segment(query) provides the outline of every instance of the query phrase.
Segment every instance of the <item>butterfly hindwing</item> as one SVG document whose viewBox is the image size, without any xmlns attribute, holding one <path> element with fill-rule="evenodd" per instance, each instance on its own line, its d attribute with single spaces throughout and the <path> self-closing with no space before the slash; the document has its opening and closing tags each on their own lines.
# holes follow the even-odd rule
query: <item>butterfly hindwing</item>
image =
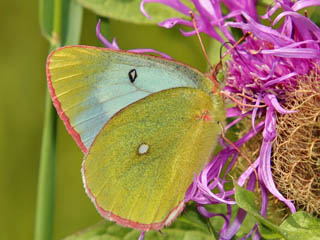
<svg viewBox="0 0 320 240">
<path fill-rule="evenodd" d="M 173 61 L 166 60 L 162 58 L 100 48 L 85 46 L 70 46 L 55 50 L 49 55 L 47 63 L 47 74 L 50 92 L 54 103 L 67 128 L 78 144 L 85 153 L 91 145 L 95 137 L 107 121 L 120 110 L 132 103 L 149 95 L 155 92 L 176 87 L 188 87 L 201 89 L 210 92 L 211 82 L 198 71 L 180 63 Z"/>
<path fill-rule="evenodd" d="M 159 229 L 171 223 L 183 209 L 185 193 L 193 180 L 194 174 L 198 174 L 207 162 L 214 147 L 219 129 L 218 122 L 223 120 L 224 114 L 220 97 L 215 95 L 209 95 L 202 90 L 190 88 L 174 88 L 152 94 L 126 107 L 112 117 L 104 126 L 94 141 L 83 163 L 82 169 L 84 184 L 88 194 L 101 215 L 122 225 L 142 230 Z"/>
</svg>

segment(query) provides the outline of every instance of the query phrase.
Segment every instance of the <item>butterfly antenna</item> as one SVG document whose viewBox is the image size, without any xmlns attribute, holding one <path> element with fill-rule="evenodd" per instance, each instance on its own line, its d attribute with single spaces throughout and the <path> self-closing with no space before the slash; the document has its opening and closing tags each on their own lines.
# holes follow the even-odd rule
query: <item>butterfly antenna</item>
<svg viewBox="0 0 320 240">
<path fill-rule="evenodd" d="M 203 43 L 198 29 L 194 15 L 192 11 L 189 12 L 189 13 L 191 17 L 193 25 L 200 43 L 201 47 L 208 64 L 210 67 L 209 73 L 211 73 L 213 69 L 217 68 L 215 67 L 217 66 L 213 67 L 212 63 L 210 61 Z M 207 77 L 213 82 L 215 87 L 214 88 L 212 91 L 214 94 L 219 88 L 219 84 L 214 75 L 214 78 L 212 74 L 206 74 Z"/>
<path fill-rule="evenodd" d="M 220 59 L 219 61 L 212 70 L 212 71 L 209 72 L 209 76 L 211 80 L 212 79 L 216 86 L 216 87 L 219 86 L 218 82 L 216 78 L 216 77 L 218 73 L 222 67 L 222 61 L 234 48 L 237 52 L 236 47 L 249 36 L 251 35 L 251 32 L 248 32 L 240 38 L 231 48 L 227 50 L 225 54 L 222 57 L 222 48 L 220 48 Z M 216 92 L 216 89 L 213 89 L 213 92 Z M 240 56 L 238 52 L 236 53 Z M 222 45 L 225 46 L 225 43 Z"/>
<path fill-rule="evenodd" d="M 213 66 L 210 61 L 205 48 L 199 32 L 199 30 L 197 26 L 196 20 L 195 19 L 194 14 L 191 10 L 189 13 L 191 17 L 193 25 L 195 30 L 200 43 L 201 47 L 206 59 L 208 64 L 209 64 L 210 68 L 213 68 Z"/>
<path fill-rule="evenodd" d="M 224 46 L 225 48 L 227 44 L 231 44 L 229 45 L 233 46 L 231 42 L 224 42 L 221 47 L 220 50 L 220 60 L 222 57 L 222 50 Z M 242 62 L 245 63 L 244 59 L 243 58 L 239 53 L 237 49 L 238 48 L 234 48 L 234 49 L 236 53 L 239 58 L 239 60 L 240 58 Z M 246 66 L 247 66 L 247 64 L 243 64 Z"/>
<path fill-rule="evenodd" d="M 210 61 L 205 48 L 198 29 L 194 14 L 191 10 L 189 13 L 191 17 L 193 25 L 200 43 L 201 47 L 208 64 L 210 67 L 209 74 L 206 75 L 214 82 L 215 87 L 212 91 L 214 94 L 219 88 L 219 84 L 216 78 L 217 73 L 219 72 L 222 67 L 222 60 L 234 49 L 243 41 L 249 36 L 251 35 L 251 32 L 248 32 L 244 35 L 229 49 L 227 51 L 222 57 L 222 51 L 220 48 L 220 59 L 218 63 L 213 67 L 212 63 Z"/>
<path fill-rule="evenodd" d="M 225 42 L 221 45 L 220 50 L 220 55 L 219 55 L 221 60 L 222 57 L 223 59 L 222 53 L 223 47 L 227 48 L 227 44 L 230 44 L 232 48 L 232 46 L 233 46 L 231 42 L 227 41 L 228 42 Z M 234 50 L 238 53 L 237 49 L 235 47 Z"/>
<path fill-rule="evenodd" d="M 234 49 L 242 42 L 248 37 L 251 35 L 251 32 L 248 32 L 242 36 L 234 45 L 233 43 L 233 46 L 229 49 L 227 51 L 224 55 L 221 60 L 226 56 Z"/>
<path fill-rule="evenodd" d="M 239 57 L 241 58 L 240 55 L 236 49 L 237 46 L 242 42 L 249 36 L 251 35 L 251 32 L 248 32 L 240 38 L 235 44 L 233 44 L 231 48 L 227 50 L 223 56 L 222 55 L 222 48 L 220 48 L 220 58 L 219 62 L 215 67 L 213 70 L 213 74 L 215 74 L 221 69 L 222 65 L 222 60 L 233 50 L 235 50 Z M 226 42 L 222 45 L 225 46 L 225 44 L 229 43 L 231 44 L 230 42 Z"/>
</svg>

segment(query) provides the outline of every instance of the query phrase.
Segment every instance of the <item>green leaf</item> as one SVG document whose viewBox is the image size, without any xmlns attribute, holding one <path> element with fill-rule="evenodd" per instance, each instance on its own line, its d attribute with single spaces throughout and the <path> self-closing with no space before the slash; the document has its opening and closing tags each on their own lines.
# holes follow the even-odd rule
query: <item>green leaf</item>
<svg viewBox="0 0 320 240">
<path fill-rule="evenodd" d="M 141 0 L 78 0 L 82 6 L 91 10 L 98 15 L 109 18 L 132 23 L 139 24 L 155 24 L 169 18 L 174 17 L 180 17 L 185 18 L 187 17 L 169 7 L 162 4 L 156 3 L 149 3 L 145 4 L 145 8 L 147 12 L 152 18 L 151 20 L 146 17 L 141 13 L 140 8 L 140 4 Z M 181 2 L 189 2 L 184 0 Z M 190 4 L 185 4 L 190 6 Z"/>
<path fill-rule="evenodd" d="M 79 232 L 76 233 L 64 239 L 65 240 L 87 240 L 92 239 L 90 240 L 97 239 L 107 239 L 111 240 L 115 239 L 116 240 L 121 239 L 131 231 L 129 228 L 124 228 L 111 222 L 107 221 L 103 221 L 83 231 Z"/>
<path fill-rule="evenodd" d="M 261 235 L 265 239 L 272 239 L 270 240 L 277 239 L 286 239 L 288 238 L 283 238 L 283 237 L 285 234 L 282 235 L 278 233 L 278 232 L 273 229 L 266 227 L 263 223 L 262 225 L 259 221 L 258 224 L 259 231 Z"/>
<path fill-rule="evenodd" d="M 81 232 L 76 233 L 64 239 L 65 240 L 127 240 L 137 240 L 141 232 L 131 229 L 122 227 L 112 222 L 107 221 L 103 221 Z M 200 240 L 213 240 L 212 236 L 207 232 L 203 232 L 199 230 L 195 229 L 189 229 L 189 230 L 177 228 L 169 227 L 171 228 L 164 229 L 160 232 L 152 231 L 146 232 L 144 240 L 191 240 L 195 239 Z"/>
<path fill-rule="evenodd" d="M 192 206 L 187 208 L 186 213 L 177 220 L 174 223 L 170 228 L 164 228 L 161 232 L 154 231 L 150 231 L 145 234 L 144 240 L 195 240 L 193 239 L 202 240 L 213 240 L 215 239 L 209 231 L 204 217 L 200 216 L 200 214 L 194 211 L 194 206 Z M 137 240 L 140 234 L 139 230 L 134 230 L 129 228 L 125 228 L 115 223 L 108 221 L 103 221 L 83 231 L 74 234 L 64 239 L 65 240 Z"/>
<path fill-rule="evenodd" d="M 254 200 L 254 195 L 253 193 L 242 188 L 235 184 L 235 188 L 236 190 L 235 195 L 236 201 L 239 206 L 255 217 L 258 222 L 259 230 L 264 239 L 279 239 L 298 240 L 302 239 L 307 240 L 315 240 L 320 239 L 320 219 L 313 216 L 305 212 L 301 211 L 294 214 L 287 218 L 279 227 L 275 225 L 268 220 L 262 217 L 259 213 L 256 207 Z"/>
<path fill-rule="evenodd" d="M 209 219 L 204 217 L 198 212 L 197 207 L 195 203 L 190 203 L 192 204 L 188 204 L 186 208 L 184 209 L 184 213 L 179 217 L 179 221 L 175 221 L 172 226 L 174 228 L 188 229 L 192 228 L 193 229 L 197 229 L 208 233 L 208 229 Z"/>
<path fill-rule="evenodd" d="M 281 228 L 285 230 L 289 233 L 287 239 L 294 240 L 298 240 L 302 239 L 307 240 L 316 240 L 320 239 L 320 219 L 312 216 L 311 214 L 301 211 L 300 211 L 287 218 L 280 226 Z"/>
<path fill-rule="evenodd" d="M 241 239 L 243 238 L 249 233 L 256 223 L 256 221 L 254 217 L 250 215 L 247 215 L 242 224 L 240 228 L 236 234 L 233 239 Z M 223 218 L 219 216 L 211 218 L 210 217 L 210 222 L 212 226 L 213 229 L 211 229 L 215 235 L 216 239 L 219 239 L 219 235 L 218 233 L 222 228 L 225 222 Z M 213 205 L 207 205 L 206 208 L 209 212 L 227 214 L 227 208 L 225 204 L 215 204 Z M 229 222 L 233 222 L 235 219 L 240 206 L 237 205 L 231 205 L 232 211 L 231 221 Z"/>
<path fill-rule="evenodd" d="M 287 232 L 274 224 L 262 216 L 260 214 L 257 206 L 255 203 L 255 197 L 253 193 L 253 192 L 247 190 L 243 188 L 242 188 L 235 183 L 234 182 L 235 188 L 235 199 L 240 208 L 244 209 L 246 211 L 253 216 L 257 220 L 259 224 L 258 224 L 261 235 L 266 239 L 274 239 L 283 237 L 287 236 Z"/>
</svg>

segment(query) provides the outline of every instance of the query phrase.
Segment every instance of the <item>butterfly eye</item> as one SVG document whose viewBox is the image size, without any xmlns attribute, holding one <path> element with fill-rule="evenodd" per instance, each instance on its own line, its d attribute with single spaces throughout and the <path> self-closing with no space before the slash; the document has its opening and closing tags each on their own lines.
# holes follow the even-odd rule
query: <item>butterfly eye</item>
<svg viewBox="0 0 320 240">
<path fill-rule="evenodd" d="M 133 83 L 137 77 L 137 74 L 136 69 L 133 69 L 129 71 L 128 74 L 129 78 L 131 83 Z"/>
</svg>

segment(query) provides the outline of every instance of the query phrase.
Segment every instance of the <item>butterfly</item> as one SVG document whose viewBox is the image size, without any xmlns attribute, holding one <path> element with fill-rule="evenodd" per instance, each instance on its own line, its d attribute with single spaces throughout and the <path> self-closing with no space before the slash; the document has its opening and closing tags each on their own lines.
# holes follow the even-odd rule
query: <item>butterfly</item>
<svg viewBox="0 0 320 240">
<path fill-rule="evenodd" d="M 185 194 L 194 178 L 195 174 L 199 174 L 209 160 L 216 143 L 220 128 L 217 122 L 223 122 L 225 118 L 224 106 L 220 94 L 212 92 L 213 84 L 204 74 L 193 68 L 179 62 L 158 57 L 124 51 L 80 45 L 63 47 L 53 51 L 47 58 L 47 77 L 49 90 L 55 107 L 65 126 L 85 155 L 82 165 L 82 177 L 86 192 L 100 214 L 105 218 L 124 226 L 146 231 L 160 229 L 171 224 L 185 207 Z"/>
</svg>

